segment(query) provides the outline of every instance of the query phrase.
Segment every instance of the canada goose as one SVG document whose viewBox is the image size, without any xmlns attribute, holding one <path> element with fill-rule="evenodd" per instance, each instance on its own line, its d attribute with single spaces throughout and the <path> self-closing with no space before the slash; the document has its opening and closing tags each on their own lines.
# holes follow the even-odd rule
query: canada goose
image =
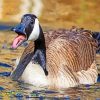
<svg viewBox="0 0 100 100">
<path fill-rule="evenodd" d="M 18 35 L 14 40 L 12 46 L 15 49 L 23 43 L 24 41 L 31 40 L 31 41 L 24 51 L 20 59 L 20 61 L 17 61 L 17 68 L 12 72 L 11 77 L 12 79 L 17 81 L 19 79 L 23 80 L 26 83 L 32 84 L 36 86 L 47 86 L 48 88 L 59 89 L 77 86 L 77 85 L 82 84 L 92 84 L 96 83 L 98 74 L 97 69 L 95 62 L 96 56 L 96 52 L 97 42 L 93 38 L 90 31 L 84 29 L 74 28 L 67 30 L 62 29 L 45 32 L 43 33 L 42 29 L 36 16 L 32 14 L 25 14 L 22 18 L 20 24 L 14 27 L 12 30 L 16 32 Z"/>
</svg>

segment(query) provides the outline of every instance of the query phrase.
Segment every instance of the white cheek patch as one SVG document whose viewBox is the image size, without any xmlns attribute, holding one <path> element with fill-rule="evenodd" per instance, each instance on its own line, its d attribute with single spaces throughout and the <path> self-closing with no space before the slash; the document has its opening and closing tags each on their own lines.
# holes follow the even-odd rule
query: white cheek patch
<svg viewBox="0 0 100 100">
<path fill-rule="evenodd" d="M 33 40 L 34 41 L 38 39 L 40 32 L 39 26 L 39 22 L 37 18 L 36 18 L 34 23 L 34 27 L 31 34 L 30 35 L 28 39 L 29 40 Z"/>
</svg>

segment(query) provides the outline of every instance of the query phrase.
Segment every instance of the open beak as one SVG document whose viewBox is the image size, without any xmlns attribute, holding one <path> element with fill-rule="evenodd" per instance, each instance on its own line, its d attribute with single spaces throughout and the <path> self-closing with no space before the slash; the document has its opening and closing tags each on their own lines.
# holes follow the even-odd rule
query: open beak
<svg viewBox="0 0 100 100">
<path fill-rule="evenodd" d="M 21 24 L 19 24 L 11 29 L 11 31 L 13 31 L 17 33 L 18 34 L 17 38 L 16 36 L 12 44 L 12 48 L 15 49 L 21 45 L 21 44 L 27 40 L 27 37 L 25 31 L 25 26 L 24 25 L 20 23 Z"/>
</svg>

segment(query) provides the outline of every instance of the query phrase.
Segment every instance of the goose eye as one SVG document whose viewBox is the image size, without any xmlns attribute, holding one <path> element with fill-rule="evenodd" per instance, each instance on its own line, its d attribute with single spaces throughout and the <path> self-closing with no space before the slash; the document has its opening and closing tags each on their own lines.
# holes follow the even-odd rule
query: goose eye
<svg viewBox="0 0 100 100">
<path fill-rule="evenodd" d="M 33 22 L 35 21 L 31 20 L 31 24 L 35 23 Z"/>
<path fill-rule="evenodd" d="M 31 24 L 33 24 L 33 21 L 31 21 Z"/>
</svg>

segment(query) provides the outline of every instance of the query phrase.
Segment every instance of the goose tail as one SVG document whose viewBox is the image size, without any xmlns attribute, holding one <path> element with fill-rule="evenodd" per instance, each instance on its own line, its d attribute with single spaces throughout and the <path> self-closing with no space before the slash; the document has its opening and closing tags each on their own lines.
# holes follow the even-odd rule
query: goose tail
<svg viewBox="0 0 100 100">
<path fill-rule="evenodd" d="M 92 37 L 97 40 L 98 43 L 98 47 L 96 53 L 100 53 L 100 32 L 92 32 Z"/>
</svg>

